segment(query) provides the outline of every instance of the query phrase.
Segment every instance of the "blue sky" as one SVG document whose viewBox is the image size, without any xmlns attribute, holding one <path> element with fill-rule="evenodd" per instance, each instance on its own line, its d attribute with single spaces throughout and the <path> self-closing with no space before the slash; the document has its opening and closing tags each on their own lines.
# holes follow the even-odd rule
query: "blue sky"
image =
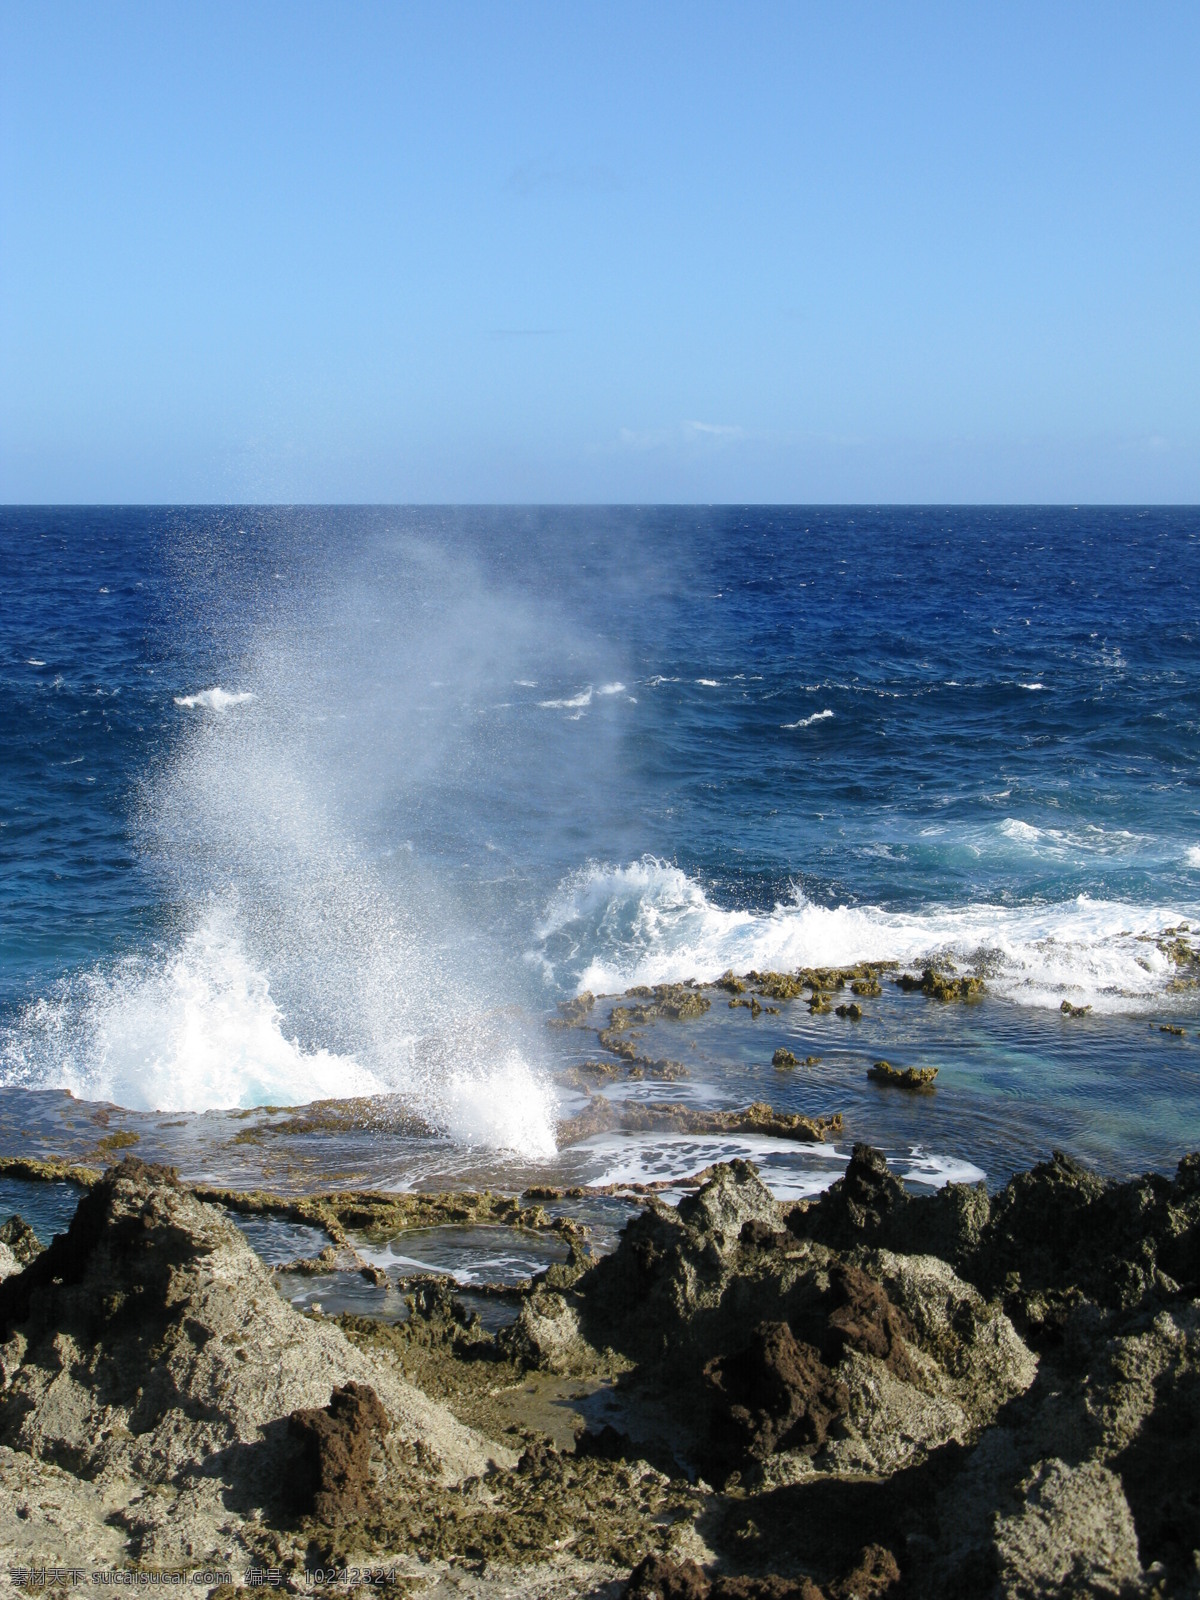
<svg viewBox="0 0 1200 1600">
<path fill-rule="evenodd" d="M 0 3 L 0 499 L 10 501 L 1200 501 L 1200 5 L 1147 4 L 584 4 L 58 4 Z"/>
</svg>

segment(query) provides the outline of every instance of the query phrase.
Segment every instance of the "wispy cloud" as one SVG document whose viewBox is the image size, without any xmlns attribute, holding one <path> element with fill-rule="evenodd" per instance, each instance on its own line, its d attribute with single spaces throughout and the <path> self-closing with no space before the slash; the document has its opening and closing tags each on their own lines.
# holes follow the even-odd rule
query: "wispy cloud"
<svg viewBox="0 0 1200 1600">
<path fill-rule="evenodd" d="M 745 436 L 745 430 L 737 425 L 718 424 L 692 420 L 683 422 L 684 430 L 703 436 L 718 438 L 740 438 Z"/>
<path fill-rule="evenodd" d="M 624 427 L 619 430 L 615 446 L 608 447 L 631 451 L 716 448 L 750 437 L 745 429 L 737 425 L 688 420 L 676 425 L 657 429 L 638 430 Z"/>
<path fill-rule="evenodd" d="M 624 186 L 618 174 L 605 166 L 570 164 L 552 167 L 533 160 L 520 165 L 513 170 L 505 184 L 505 190 L 525 198 L 540 191 L 588 191 L 602 193 L 610 193 L 620 191 Z"/>
<path fill-rule="evenodd" d="M 495 328 L 487 330 L 487 338 L 496 341 L 505 341 L 536 340 L 555 337 L 560 330 L 550 328 L 528 327 L 510 327 L 508 328 Z"/>
</svg>

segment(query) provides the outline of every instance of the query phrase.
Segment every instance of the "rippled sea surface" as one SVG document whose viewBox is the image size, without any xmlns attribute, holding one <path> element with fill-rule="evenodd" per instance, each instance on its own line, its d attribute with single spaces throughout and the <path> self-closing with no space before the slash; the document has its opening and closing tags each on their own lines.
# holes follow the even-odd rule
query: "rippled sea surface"
<svg viewBox="0 0 1200 1600">
<path fill-rule="evenodd" d="M 415 510 L 0 510 L 0 1149 L 88 1154 L 117 1132 L 199 1174 L 314 1188 L 327 1177 L 386 1184 L 674 1179 L 730 1152 L 760 1159 L 780 1193 L 805 1193 L 835 1177 L 853 1139 L 877 1141 L 915 1184 L 983 1173 L 993 1182 L 1060 1145 L 1110 1171 L 1169 1164 L 1200 1141 L 1200 1002 L 1171 950 L 1181 924 L 1200 929 L 1200 512 L 1186 509 L 718 508 Z M 987 998 L 970 1008 L 886 990 L 855 1023 L 790 1002 L 756 1018 L 719 998 L 701 1019 L 643 1028 L 638 1050 L 687 1068 L 670 1080 L 594 1078 L 610 1099 L 844 1113 L 845 1136 L 825 1145 L 612 1130 L 558 1150 L 557 1123 L 584 1104 L 578 1065 L 605 1054 L 594 1033 L 544 1026 L 562 998 L 734 971 L 891 959 L 914 971 L 933 958 L 985 976 Z M 282 1133 L 262 1109 L 350 1097 L 378 1110 Z M 910 1097 L 866 1079 L 876 1058 L 940 1068 L 934 1093 Z M 779 1045 L 820 1061 L 788 1074 L 769 1065 Z"/>
</svg>

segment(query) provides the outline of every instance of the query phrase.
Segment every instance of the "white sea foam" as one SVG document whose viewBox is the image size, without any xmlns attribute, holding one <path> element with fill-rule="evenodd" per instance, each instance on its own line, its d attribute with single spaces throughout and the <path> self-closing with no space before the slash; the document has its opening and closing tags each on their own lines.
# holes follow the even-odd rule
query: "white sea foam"
<svg viewBox="0 0 1200 1600">
<path fill-rule="evenodd" d="M 798 891 L 769 911 L 733 910 L 714 905 L 701 885 L 670 863 L 648 857 L 627 866 L 592 865 L 566 879 L 545 910 L 531 957 L 556 979 L 596 992 L 620 991 L 632 985 L 712 977 L 725 970 L 780 969 L 894 959 L 916 967 L 935 955 L 985 973 L 992 993 L 1029 1006 L 1058 1008 L 1064 997 L 1109 1013 L 1142 1009 L 1159 1003 L 1176 968 L 1155 944 L 1160 929 L 1198 918 L 1194 906 L 1141 906 L 1080 896 L 1054 903 L 1011 906 L 982 903 L 899 912 L 875 906 L 819 906 Z"/>
<path fill-rule="evenodd" d="M 655 1182 L 678 1183 L 717 1163 L 741 1159 L 756 1163 L 763 1180 L 778 1199 L 801 1199 L 822 1192 L 841 1177 L 849 1156 L 830 1145 L 799 1145 L 794 1141 L 754 1134 L 699 1136 L 671 1133 L 609 1133 L 597 1135 L 572 1148 L 572 1155 L 583 1157 L 587 1165 L 587 1183 L 599 1186 Z"/>
<path fill-rule="evenodd" d="M 715 680 L 708 678 L 699 678 L 695 680 L 697 685 L 707 687 L 720 687 L 719 680 Z"/>
<path fill-rule="evenodd" d="M 26 663 L 28 665 L 32 667 L 39 668 L 45 667 L 46 661 L 34 658 L 29 658 Z"/>
<path fill-rule="evenodd" d="M 497 1066 L 454 1070 L 441 1097 L 441 1119 L 452 1137 L 464 1145 L 514 1151 L 531 1158 L 550 1158 L 557 1150 L 552 1116 L 553 1108 L 544 1079 L 534 1074 L 518 1052 L 511 1051 Z"/>
<path fill-rule="evenodd" d="M 620 694 L 625 692 L 625 684 L 621 682 L 612 682 L 601 686 L 596 692 L 598 696 L 602 697 Z"/>
<path fill-rule="evenodd" d="M 555 1097 L 542 1061 L 542 1030 L 505 1010 L 507 952 L 491 945 L 483 922 L 432 853 L 396 844 L 412 831 L 433 783 L 450 790 L 487 768 L 493 750 L 475 712 L 518 677 L 533 682 L 532 658 L 562 662 L 549 681 L 563 682 L 580 650 L 578 637 L 512 595 L 497 596 L 466 564 L 447 562 L 445 553 L 389 540 L 363 572 L 339 572 L 329 592 L 282 594 L 238 669 L 237 692 L 219 684 L 183 695 L 172 757 L 148 776 L 132 800 L 132 831 L 175 919 L 154 945 L 68 977 L 0 1028 L 0 1083 L 62 1089 L 132 1107 L 187 1111 L 382 1093 L 396 1098 L 455 1140 L 540 1158 L 552 1152 Z M 427 711 L 412 686 L 433 680 L 447 687 Z M 596 683 L 616 680 L 602 664 L 585 675 Z"/>
<path fill-rule="evenodd" d="M 372 1094 L 384 1086 L 354 1059 L 322 1049 L 306 1051 L 288 1032 L 265 975 L 249 960 L 230 916 L 217 910 L 170 954 L 128 959 L 107 970 L 97 969 L 30 1006 L 6 1043 L 2 1058 L 5 1082 L 68 1089 L 81 1098 L 114 1102 L 130 1109 L 187 1112 L 275 1103 L 295 1104 L 322 1098 Z"/>
<path fill-rule="evenodd" d="M 1200 869 L 1200 844 L 1196 844 L 1188 847 L 1185 853 L 1185 862 L 1188 867 Z"/>
<path fill-rule="evenodd" d="M 1041 830 L 1035 826 L 1018 819 L 1006 818 L 1000 825 L 1000 833 L 1009 839 L 1023 843 L 1034 843 L 1041 838 Z"/>
<path fill-rule="evenodd" d="M 229 691 L 217 686 L 190 695 L 174 697 L 174 703 L 181 708 L 190 709 L 202 709 L 220 713 L 234 706 L 250 702 L 255 698 L 251 691 Z"/>
<path fill-rule="evenodd" d="M 904 1168 L 898 1175 L 905 1181 L 939 1189 L 949 1183 L 973 1184 L 985 1181 L 986 1173 L 976 1165 L 964 1159 L 942 1156 L 929 1152 L 918 1146 L 913 1149 L 909 1158 L 898 1163 Z"/>
<path fill-rule="evenodd" d="M 1160 845 L 1152 837 L 1126 829 L 1111 829 L 1089 824 L 1081 828 L 1038 826 L 1021 819 L 1006 817 L 1001 823 L 966 833 L 963 840 L 975 854 L 985 854 L 1001 840 L 1005 849 L 1015 844 L 1024 852 L 1054 861 L 1068 860 L 1073 857 L 1122 856 L 1154 852 Z"/>
<path fill-rule="evenodd" d="M 594 690 L 589 685 L 586 689 L 571 697 L 558 698 L 539 701 L 539 707 L 547 709 L 580 709 L 588 707 L 592 701 Z"/>
<path fill-rule="evenodd" d="M 815 723 L 832 718 L 834 714 L 832 709 L 827 708 L 791 723 L 780 725 L 783 730 L 788 731 L 805 728 Z"/>
<path fill-rule="evenodd" d="M 588 1170 L 587 1182 L 597 1186 L 649 1183 L 680 1183 L 717 1163 L 742 1159 L 755 1163 L 765 1184 L 778 1200 L 795 1200 L 812 1197 L 825 1191 L 843 1175 L 848 1159 L 847 1152 L 832 1145 L 798 1145 L 795 1141 L 757 1134 L 702 1136 L 665 1132 L 607 1133 L 593 1136 L 572 1149 L 572 1155 L 585 1157 Z M 914 1148 L 906 1155 L 893 1156 L 891 1164 L 902 1180 L 936 1190 L 950 1183 L 978 1183 L 987 1175 L 971 1161 Z"/>
</svg>

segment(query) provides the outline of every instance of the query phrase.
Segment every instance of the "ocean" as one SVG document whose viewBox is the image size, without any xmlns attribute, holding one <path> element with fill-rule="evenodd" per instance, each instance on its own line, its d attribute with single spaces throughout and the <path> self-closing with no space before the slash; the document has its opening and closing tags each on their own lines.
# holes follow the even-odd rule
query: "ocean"
<svg viewBox="0 0 1200 1600">
<path fill-rule="evenodd" d="M 812 1193 L 837 1177 L 855 1141 L 877 1143 L 912 1185 L 1007 1176 L 1059 1147 L 1111 1174 L 1172 1165 L 1200 1142 L 1200 1000 L 1177 946 L 1200 923 L 1200 513 L 1195 508 L 44 508 L 0 510 L 3 623 L 0 657 L 0 1154 L 82 1155 L 124 1148 L 174 1161 L 188 1176 L 289 1186 L 673 1182 L 729 1154 L 752 1157 L 780 1195 Z M 668 982 L 865 961 L 950 965 L 985 979 L 984 999 L 968 1006 L 901 992 L 890 968 L 858 1021 L 789 1001 L 756 1017 L 715 990 L 702 1017 L 647 1023 L 637 1049 L 670 1073 L 588 1072 L 611 1001 L 598 1001 L 588 1029 L 547 1027 L 562 1000 Z M 823 1143 L 620 1124 L 563 1144 L 559 1125 L 597 1095 L 620 1104 L 843 1114 L 843 1132 Z M 935 1090 L 911 1095 L 866 1077 L 876 1059 L 939 1068 Z M 785 1072 L 771 1064 L 781 1047 L 803 1063 Z M 351 1101 L 349 1111 L 281 1111 Z"/>
</svg>

